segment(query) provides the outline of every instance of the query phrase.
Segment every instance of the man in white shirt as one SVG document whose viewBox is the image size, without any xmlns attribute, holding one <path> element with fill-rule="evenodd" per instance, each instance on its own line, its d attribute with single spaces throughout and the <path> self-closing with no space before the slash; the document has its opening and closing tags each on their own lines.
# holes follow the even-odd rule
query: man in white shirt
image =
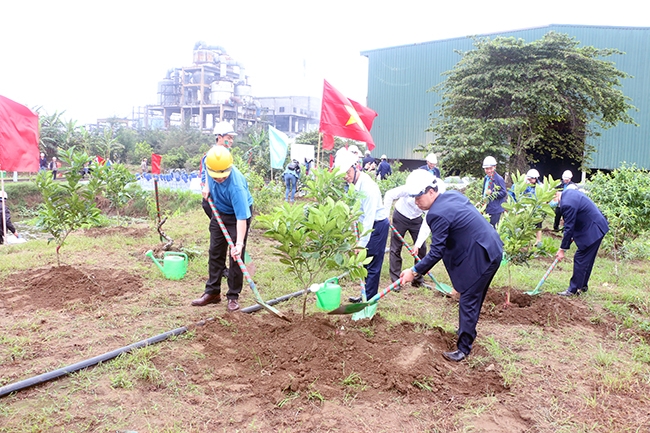
<svg viewBox="0 0 650 433">
<path fill-rule="evenodd" d="M 361 193 L 361 206 L 362 214 L 359 221 L 362 225 L 362 235 L 358 241 L 357 248 L 366 248 L 367 256 L 372 258 L 371 262 L 364 266 L 368 272 L 365 287 L 367 300 L 377 294 L 379 285 L 389 227 L 388 215 L 383 205 L 381 194 L 378 186 L 369 175 L 363 172 L 358 165 L 358 156 L 345 149 L 340 149 L 336 155 L 334 166 L 342 172 L 347 183 L 354 186 L 355 190 Z M 361 297 L 351 297 L 350 302 L 361 302 Z"/>
<path fill-rule="evenodd" d="M 416 240 L 417 250 L 417 255 L 421 260 L 426 254 L 426 248 L 424 241 L 430 233 L 430 230 L 423 218 L 423 212 L 415 203 L 415 199 L 409 195 L 405 185 L 388 190 L 384 196 L 384 208 L 389 212 L 392 205 L 396 199 L 395 208 L 392 218 L 392 225 L 403 239 L 407 231 L 413 240 Z M 389 260 L 390 268 L 390 277 L 393 282 L 399 279 L 402 269 L 402 259 L 401 254 L 403 244 L 398 235 L 391 231 L 390 252 Z M 411 283 L 415 287 L 419 287 L 425 283 L 421 274 Z M 417 262 L 414 257 L 414 264 Z"/>
</svg>

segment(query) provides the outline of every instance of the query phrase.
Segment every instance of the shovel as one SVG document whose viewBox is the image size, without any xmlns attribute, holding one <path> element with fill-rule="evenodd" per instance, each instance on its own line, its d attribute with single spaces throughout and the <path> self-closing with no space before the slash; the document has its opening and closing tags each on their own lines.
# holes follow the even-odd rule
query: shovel
<svg viewBox="0 0 650 433">
<path fill-rule="evenodd" d="M 258 304 L 272 313 L 285 320 L 290 322 L 289 318 L 275 308 L 264 302 L 259 293 L 245 265 L 240 256 L 234 256 L 241 269 L 243 274 L 254 294 L 254 296 Z M 209 204 L 218 223 L 231 249 L 235 246 L 230 235 L 217 210 L 211 197 L 208 197 Z"/>
<path fill-rule="evenodd" d="M 537 285 L 533 291 L 529 291 L 525 292 L 524 293 L 531 296 L 539 294 L 541 291 L 541 287 L 551 272 L 555 267 L 559 261 L 560 260 L 556 258 L 553 262 L 549 267 L 542 278 Z"/>
<path fill-rule="evenodd" d="M 389 292 L 402 284 L 402 280 L 398 279 L 385 289 L 377 294 L 367 302 L 343 305 L 334 310 L 330 311 L 328 314 L 340 315 L 345 314 L 351 314 L 359 312 L 363 310 L 367 307 L 374 305 Z"/>
<path fill-rule="evenodd" d="M 435 277 L 429 272 L 426 274 L 433 280 L 436 289 L 447 296 L 449 296 L 452 294 L 453 288 L 447 284 L 443 284 L 439 283 Z M 411 247 L 408 244 L 403 237 L 391 223 L 390 227 L 393 232 L 403 244 L 411 255 L 415 258 L 416 262 L 420 262 L 421 260 Z"/>
</svg>

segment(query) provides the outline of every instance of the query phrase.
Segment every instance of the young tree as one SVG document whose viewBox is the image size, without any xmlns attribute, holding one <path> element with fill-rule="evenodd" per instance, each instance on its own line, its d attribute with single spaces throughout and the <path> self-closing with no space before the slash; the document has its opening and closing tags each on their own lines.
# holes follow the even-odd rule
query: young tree
<svg viewBox="0 0 650 433">
<path fill-rule="evenodd" d="M 367 272 L 363 265 L 366 260 L 365 250 L 356 255 L 354 248 L 357 242 L 357 235 L 354 228 L 361 214 L 359 201 L 355 199 L 356 193 L 352 187 L 346 192 L 342 189 L 332 188 L 332 184 L 344 182 L 337 169 L 329 177 L 326 170 L 316 169 L 313 182 L 308 185 L 309 196 L 318 198 L 315 203 L 304 208 L 287 203 L 268 214 L 258 216 L 257 220 L 267 230 L 265 234 L 278 242 L 275 254 L 280 257 L 280 261 L 288 266 L 288 271 L 293 273 L 303 287 L 308 287 L 333 270 L 348 272 L 353 279 L 366 277 Z M 303 305 L 303 317 L 306 309 L 306 295 Z M 336 176 L 339 182 L 333 182 L 332 176 Z"/>
<path fill-rule="evenodd" d="M 120 210 L 124 208 L 132 198 L 132 194 L 126 188 L 128 184 L 135 181 L 135 175 L 130 172 L 123 164 L 113 164 L 110 166 L 94 164 L 92 172 L 93 179 L 98 183 L 96 192 L 100 192 L 111 202 L 111 206 L 116 210 L 118 223 L 120 219 Z"/>
<path fill-rule="evenodd" d="M 554 212 L 549 203 L 554 197 L 559 180 L 554 180 L 549 176 L 543 182 L 536 185 L 534 192 L 527 191 L 530 184 L 526 181 L 526 177 L 518 173 L 513 177 L 514 181 L 511 192 L 506 203 L 502 205 L 505 210 L 497 227 L 498 232 L 504 244 L 503 251 L 507 269 L 509 284 L 506 301 L 506 305 L 509 305 L 511 281 L 511 265 L 527 265 L 529 259 L 539 253 L 540 249 L 535 247 L 536 233 L 538 229 L 536 225 L 544 220 L 545 216 L 554 217 Z"/>
<path fill-rule="evenodd" d="M 52 235 L 52 240 L 56 243 L 57 265 L 60 266 L 60 250 L 70 233 L 86 225 L 91 225 L 99 222 L 100 211 L 95 204 L 95 195 L 99 185 L 99 181 L 92 177 L 89 183 L 82 183 L 82 170 L 85 163 L 89 160 L 89 156 L 84 152 L 78 152 L 72 148 L 59 151 L 59 157 L 63 164 L 61 172 L 65 174 L 65 181 L 55 181 L 49 172 L 40 172 L 36 179 L 36 184 L 41 192 L 43 200 L 38 213 L 37 224 L 46 232 Z"/>
<path fill-rule="evenodd" d="M 583 162 L 591 150 L 585 141 L 588 136 L 599 136 L 598 130 L 612 127 L 620 122 L 635 124 L 628 111 L 634 108 L 620 89 L 621 79 L 631 77 L 603 58 L 622 52 L 612 49 L 599 49 L 589 46 L 579 47 L 579 42 L 567 35 L 550 32 L 541 39 L 527 44 L 521 39 L 500 37 L 474 40 L 475 49 L 461 54 L 461 59 L 442 84 L 433 89 L 442 93 L 442 101 L 436 114 L 432 116 L 429 130 L 435 134 L 433 149 L 443 155 L 445 166 L 465 172 L 480 174 L 480 166 L 475 162 L 490 154 L 501 161 L 509 161 L 508 172 L 524 169 L 534 158 L 533 153 L 543 153 L 555 158 L 571 158 Z"/>
</svg>

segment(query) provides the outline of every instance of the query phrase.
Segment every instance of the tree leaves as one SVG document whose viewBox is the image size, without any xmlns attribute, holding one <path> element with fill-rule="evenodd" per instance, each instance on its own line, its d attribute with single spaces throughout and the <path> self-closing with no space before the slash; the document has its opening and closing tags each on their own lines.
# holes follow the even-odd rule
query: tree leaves
<svg viewBox="0 0 650 433">
<path fill-rule="evenodd" d="M 447 79 L 433 90 L 443 94 L 438 110 L 432 118 L 429 130 L 437 136 L 431 147 L 442 156 L 444 165 L 468 173 L 480 174 L 480 165 L 476 163 L 489 154 L 509 163 L 508 171 L 523 170 L 533 160 L 532 153 L 549 153 L 552 157 L 573 159 L 584 161 L 586 151 L 585 138 L 597 134 L 597 128 L 609 128 L 620 122 L 635 124 L 628 111 L 634 108 L 620 89 L 621 80 L 630 76 L 616 69 L 615 64 L 601 59 L 607 56 L 623 53 L 616 50 L 579 47 L 579 42 L 567 35 L 550 32 L 540 40 L 526 43 L 521 39 L 498 37 L 493 40 L 486 38 L 474 40 L 475 49 L 461 54 L 462 58 L 452 70 L 446 73 Z"/>
</svg>

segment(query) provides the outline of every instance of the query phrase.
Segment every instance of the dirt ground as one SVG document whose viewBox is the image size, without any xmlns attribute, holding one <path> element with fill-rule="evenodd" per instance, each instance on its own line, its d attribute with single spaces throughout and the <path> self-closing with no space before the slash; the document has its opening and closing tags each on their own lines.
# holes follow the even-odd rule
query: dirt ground
<svg viewBox="0 0 650 433">
<path fill-rule="evenodd" d="M 569 410 L 581 425 L 614 426 L 635 417 L 634 425 L 647 426 L 649 401 L 639 407 L 639 397 L 648 395 L 647 386 L 607 394 L 609 413 L 566 398 L 566 376 L 582 376 L 581 369 L 560 358 L 545 357 L 537 367 L 524 367 L 525 389 L 511 389 L 501 365 L 494 362 L 483 347 L 477 344 L 469 360 L 455 365 L 442 359 L 441 352 L 455 348 L 454 335 L 439 328 L 405 322 L 389 323 L 379 312 L 372 321 L 351 321 L 349 316 L 308 315 L 304 320 L 297 311 L 286 313 L 292 322 L 283 321 L 266 312 L 224 314 L 220 314 L 198 325 L 187 326 L 192 338 L 164 343 L 161 353 L 153 359 L 156 369 L 181 393 L 172 394 L 164 383 L 153 383 L 130 390 L 112 387 L 103 375 L 89 392 L 85 410 L 74 412 L 70 432 L 87 424 L 87 431 L 104 431 L 105 425 L 119 425 L 119 417 L 125 417 L 129 431 L 180 431 L 391 432 L 452 431 L 498 432 L 555 431 L 552 424 L 545 425 L 536 399 L 552 399 L 554 394 L 564 394 L 559 410 Z M 118 305 L 136 307 L 145 282 L 142 276 L 110 266 L 69 265 L 39 268 L 12 274 L 0 300 L 0 324 L 18 337 L 33 332 L 33 328 L 64 332 L 66 320 L 75 323 L 75 315 L 94 316 L 98 321 L 86 321 L 87 330 L 77 338 L 65 339 L 65 343 L 32 348 L 34 356 L 1 359 L 3 386 L 49 370 L 134 342 L 129 323 L 102 324 L 100 319 L 115 309 L 116 317 L 121 315 Z M 479 339 L 502 335 L 507 327 L 519 327 L 527 333 L 556 338 L 568 327 L 582 330 L 585 339 L 595 341 L 610 334 L 617 324 L 604 313 L 595 321 L 594 312 L 583 303 L 546 294 L 534 298 L 512 289 L 510 306 L 504 308 L 505 288 L 491 288 L 480 316 Z M 67 377 L 23 390 L 10 398 L 15 402 L 34 398 L 45 391 L 49 396 L 74 379 Z M 84 413 L 97 413 L 99 407 L 120 407 L 123 412 L 93 420 L 84 419 Z M 468 431 L 455 413 L 471 411 L 476 408 Z M 146 235 L 145 229 L 116 229 L 124 236 L 138 237 Z M 32 319 L 31 327 L 10 327 L 10 322 Z M 598 388 L 588 377 L 581 377 L 578 386 Z M 102 346 L 96 334 L 105 332 L 111 338 Z M 141 415 L 148 407 L 156 416 Z"/>
</svg>

